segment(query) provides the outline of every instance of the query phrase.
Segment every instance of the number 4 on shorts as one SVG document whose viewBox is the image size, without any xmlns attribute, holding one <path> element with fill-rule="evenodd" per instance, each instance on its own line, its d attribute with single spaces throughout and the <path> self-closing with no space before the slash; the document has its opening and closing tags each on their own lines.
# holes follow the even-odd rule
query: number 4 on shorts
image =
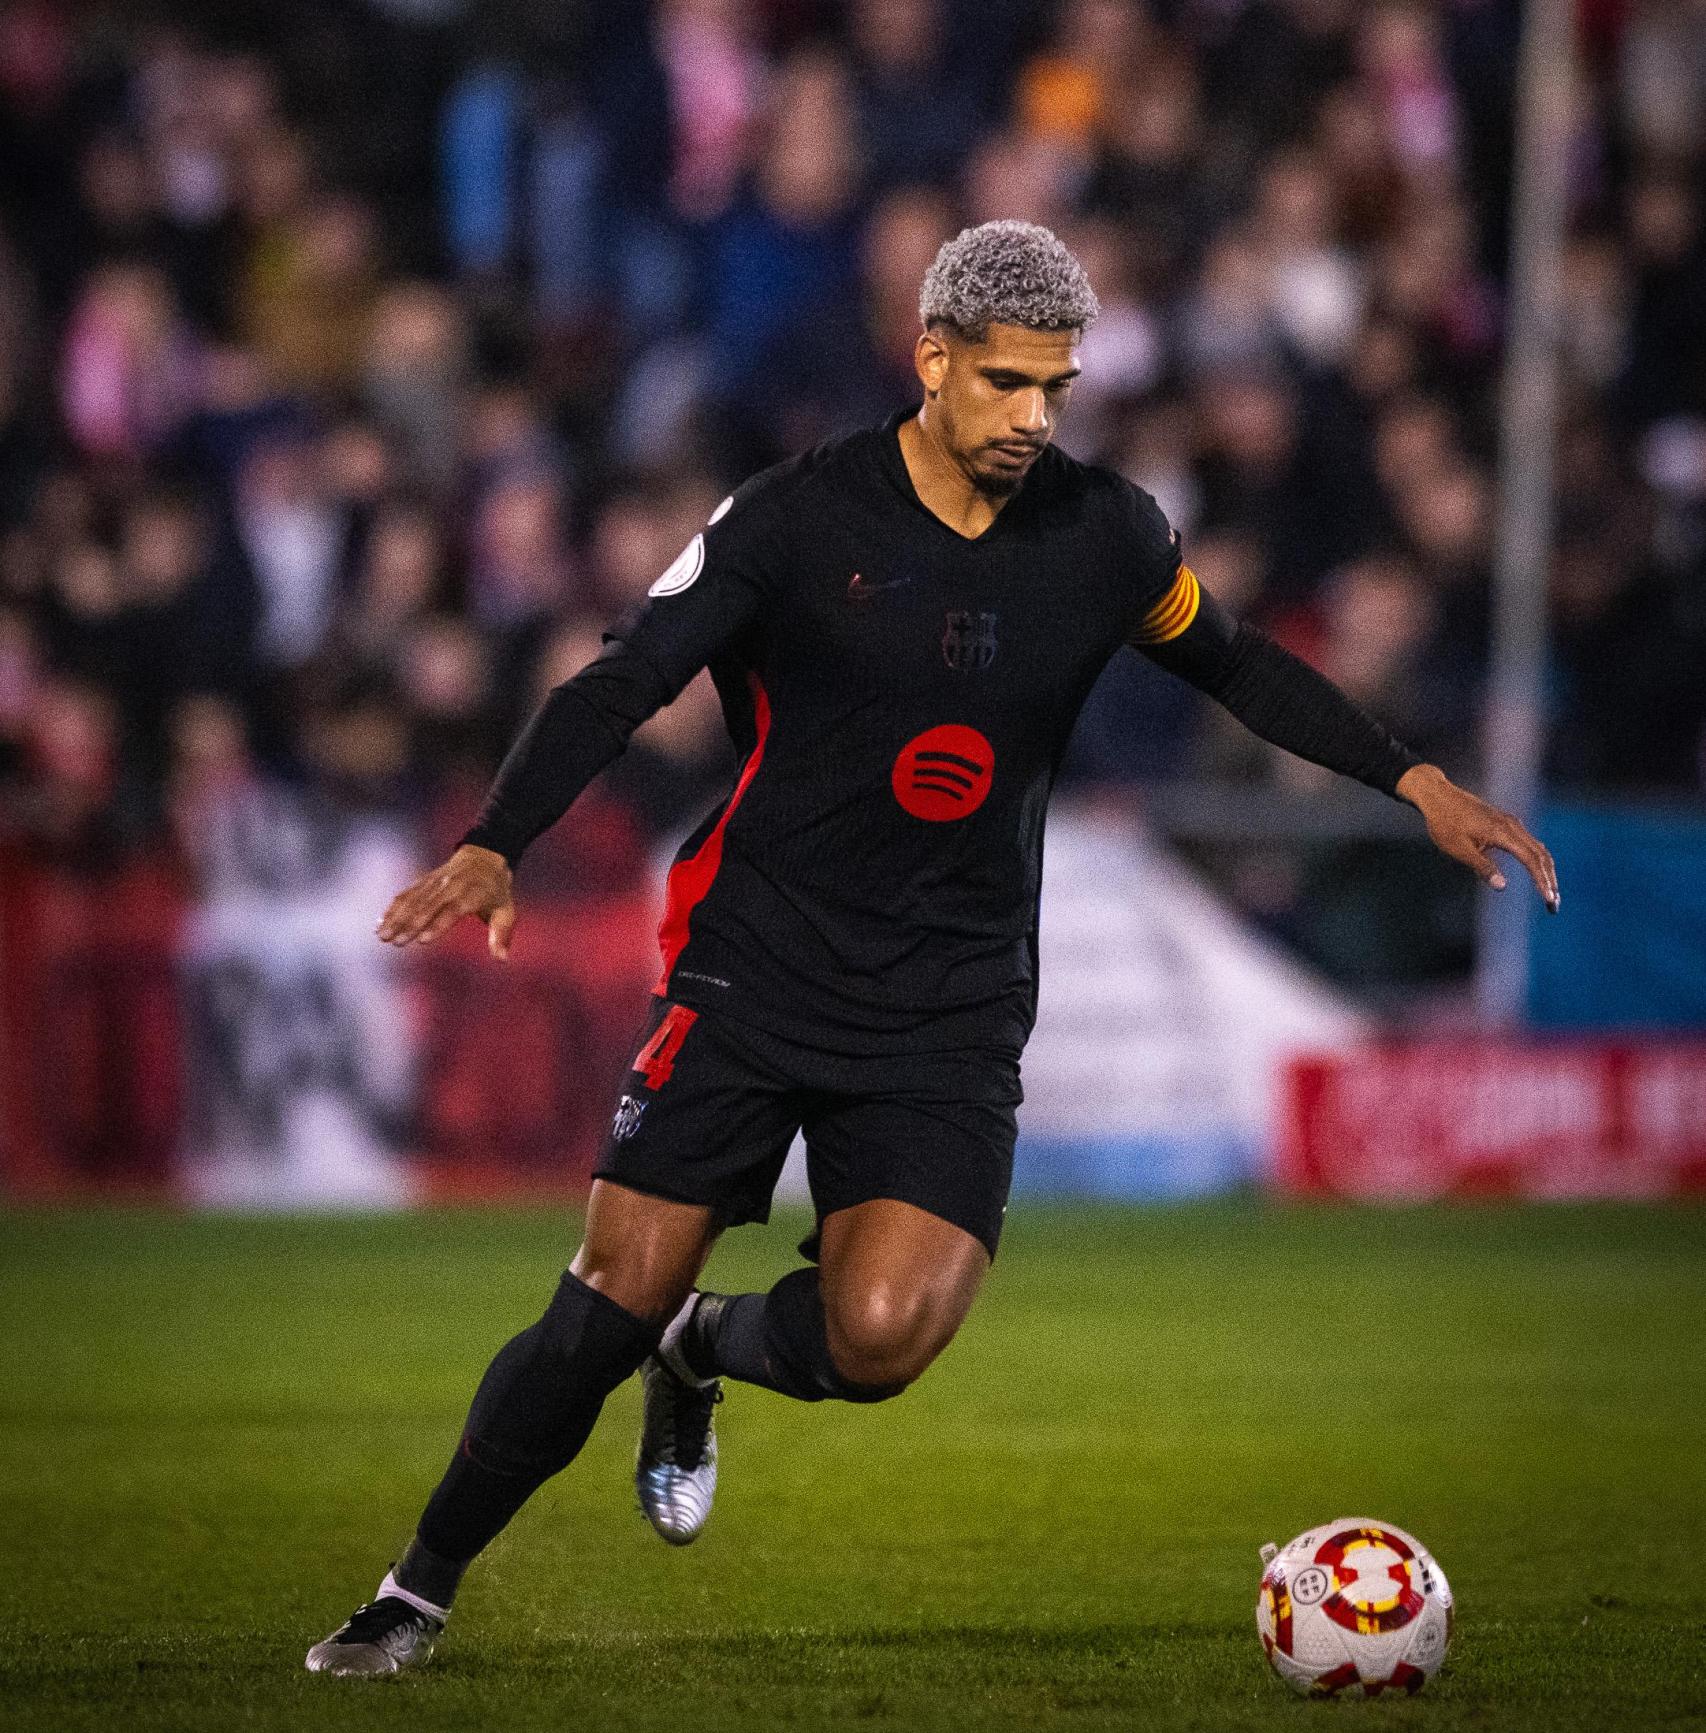
<svg viewBox="0 0 1706 1733">
<path fill-rule="evenodd" d="M 672 1076 L 675 1060 L 689 1031 L 697 1020 L 698 1012 L 681 1005 L 672 1005 L 655 1031 L 636 1057 L 632 1069 L 643 1075 L 646 1088 L 652 1091 L 659 1089 Z"/>
</svg>

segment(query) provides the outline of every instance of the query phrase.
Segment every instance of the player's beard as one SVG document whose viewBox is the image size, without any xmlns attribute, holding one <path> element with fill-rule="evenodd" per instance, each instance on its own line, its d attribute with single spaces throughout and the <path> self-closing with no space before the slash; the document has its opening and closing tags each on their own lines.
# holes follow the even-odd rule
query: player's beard
<svg viewBox="0 0 1706 1733">
<path fill-rule="evenodd" d="M 985 460 L 972 468 L 972 480 L 978 491 L 989 497 L 1004 499 L 1017 492 L 1025 480 L 1043 448 L 1039 445 L 1031 451 L 1023 464 L 1002 463 L 992 455 L 1000 449 L 994 446 L 985 448 Z"/>
</svg>

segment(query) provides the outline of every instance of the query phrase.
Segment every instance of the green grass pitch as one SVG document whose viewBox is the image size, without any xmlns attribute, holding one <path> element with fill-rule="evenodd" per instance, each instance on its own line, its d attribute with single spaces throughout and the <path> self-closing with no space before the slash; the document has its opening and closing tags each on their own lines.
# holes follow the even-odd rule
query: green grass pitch
<svg viewBox="0 0 1706 1733">
<path fill-rule="evenodd" d="M 1706 1728 L 1706 1211 L 1625 1207 L 1366 1212 L 1236 1203 L 1137 1212 L 1015 1207 L 1003 1256 L 965 1333 L 917 1388 L 881 1408 L 807 1407 L 737 1386 L 721 1411 L 724 1483 L 700 1543 L 677 1552 L 656 1541 L 632 1504 L 635 1388 L 617 1393 L 582 1460 L 538 1496 L 473 1574 L 431 1666 L 394 1682 L 334 1681 L 302 1672 L 303 1651 L 372 1590 L 446 1458 L 474 1380 L 499 1341 L 538 1314 L 573 1243 L 575 1224 L 552 1212 L 483 1212 L 337 1221 L 185 1219 L 143 1212 L 0 1217 L 0 1726 L 9 1729 L 619 1730 L 1006 1729 L 1639 1729 Z M 1259 1546 L 1341 1513 L 1380 1516 L 1418 1531 L 1453 1579 L 1461 1614 L 1447 1671 L 1417 1700 L 1319 1704 L 1296 1701 L 1268 1674 L 1252 1626 Z M 711 1268 L 713 1286 L 764 1286 L 789 1265 L 800 1219 L 730 1235 Z"/>
</svg>

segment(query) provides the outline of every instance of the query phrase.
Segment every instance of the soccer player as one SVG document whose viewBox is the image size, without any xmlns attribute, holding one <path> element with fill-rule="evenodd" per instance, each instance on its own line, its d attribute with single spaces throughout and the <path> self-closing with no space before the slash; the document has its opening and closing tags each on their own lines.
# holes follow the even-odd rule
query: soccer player
<svg viewBox="0 0 1706 1733">
<path fill-rule="evenodd" d="M 594 663 L 551 693 L 508 755 L 475 825 L 449 860 L 398 895 L 377 927 L 384 942 L 428 945 L 468 914 L 485 921 L 492 955 L 507 958 L 516 919 L 512 868 L 643 723 L 708 665 L 741 761 L 732 794 L 684 844 L 669 874 L 656 996 L 593 1183 L 583 1242 L 541 1318 L 500 1349 L 476 1391 L 462 1437 L 407 1549 L 369 1602 L 307 1655 L 310 1670 L 386 1674 L 426 1658 L 467 1568 L 537 1487 L 575 1459 L 611 1390 L 641 1371 L 645 1410 L 635 1479 L 643 1509 L 665 1541 L 690 1542 L 708 1518 L 717 1470 L 712 1410 L 729 1378 L 808 1400 L 889 1400 L 922 1375 L 965 1319 L 996 1251 L 1011 1174 L 1021 1053 L 1034 1020 L 1043 826 L 1051 785 L 1078 711 L 1107 661 L 1128 645 L 1209 693 L 1264 739 L 1415 805 L 1437 846 L 1502 890 L 1493 847 L 1515 856 L 1553 909 L 1559 897 L 1550 855 L 1521 825 L 1419 761 L 1326 680 L 1204 594 L 1156 502 L 1114 472 L 1074 461 L 1050 446 L 1078 372 L 1075 348 L 1098 308 L 1083 268 L 1048 230 L 1007 220 L 967 230 L 942 248 L 923 284 L 916 356 L 922 407 L 754 477 L 721 504 Z M 762 1295 L 697 1292 L 694 1284 L 721 1229 L 763 1219 L 791 1140 L 803 1130 L 817 1223 L 800 1266 Z"/>
</svg>

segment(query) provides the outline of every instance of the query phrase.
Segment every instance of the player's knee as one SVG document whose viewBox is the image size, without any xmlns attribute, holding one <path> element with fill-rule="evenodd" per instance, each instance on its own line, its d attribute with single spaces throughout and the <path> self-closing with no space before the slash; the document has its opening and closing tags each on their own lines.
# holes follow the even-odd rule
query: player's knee
<svg viewBox="0 0 1706 1733">
<path fill-rule="evenodd" d="M 693 1273 L 642 1257 L 624 1255 L 602 1258 L 592 1253 L 590 1246 L 584 1246 L 573 1264 L 573 1274 L 587 1287 L 638 1319 L 660 1326 L 667 1323 L 681 1307 L 692 1287 Z"/>
<path fill-rule="evenodd" d="M 828 1348 L 837 1373 L 846 1384 L 869 1393 L 864 1400 L 878 1400 L 897 1394 L 920 1376 L 946 1341 L 925 1299 L 887 1286 L 874 1286 L 839 1300 L 826 1310 Z"/>
<path fill-rule="evenodd" d="M 611 1389 L 638 1368 L 657 1340 L 658 1324 L 622 1304 L 619 1300 L 570 1271 L 565 1273 L 539 1324 L 542 1349 L 563 1374 Z"/>
</svg>

